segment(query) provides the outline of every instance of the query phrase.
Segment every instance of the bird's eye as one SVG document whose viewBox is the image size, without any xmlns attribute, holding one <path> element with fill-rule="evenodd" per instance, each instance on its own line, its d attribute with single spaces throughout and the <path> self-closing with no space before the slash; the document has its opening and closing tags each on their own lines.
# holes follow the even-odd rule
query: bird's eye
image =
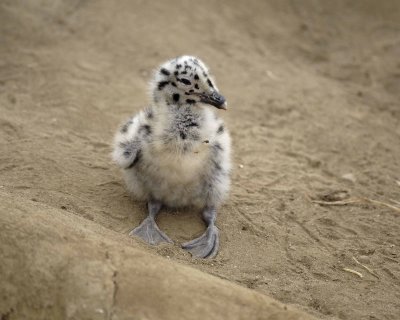
<svg viewBox="0 0 400 320">
<path fill-rule="evenodd" d="M 187 79 L 183 78 L 182 77 L 179 81 L 186 85 L 191 85 L 191 82 Z"/>
</svg>

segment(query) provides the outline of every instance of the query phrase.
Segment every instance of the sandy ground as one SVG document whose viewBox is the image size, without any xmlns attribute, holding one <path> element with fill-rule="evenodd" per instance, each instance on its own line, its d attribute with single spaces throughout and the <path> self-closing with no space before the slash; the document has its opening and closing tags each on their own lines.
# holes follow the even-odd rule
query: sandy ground
<svg viewBox="0 0 400 320">
<path fill-rule="evenodd" d="M 380 204 L 367 202 L 333 206 L 313 203 L 309 198 L 331 202 L 338 193 L 342 198 L 362 197 L 400 206 L 400 3 L 396 1 L 146 1 L 105 1 L 60 0 L 10 1 L 0 2 L 0 249 L 1 319 L 45 318 L 98 319 L 158 319 L 200 319 L 203 314 L 209 319 L 307 319 L 293 309 L 302 310 L 320 319 L 400 319 L 400 212 Z M 120 173 L 110 161 L 110 145 L 115 130 L 124 119 L 147 105 L 147 85 L 153 68 L 165 60 L 181 54 L 197 55 L 211 66 L 222 93 L 228 98 L 230 110 L 223 114 L 233 138 L 234 157 L 233 186 L 229 201 L 221 208 L 217 224 L 221 231 L 221 251 L 214 260 L 193 260 L 178 244 L 200 234 L 204 228 L 199 213 L 181 211 L 160 215 L 159 225 L 177 243 L 153 248 L 128 237 L 127 233 L 145 217 L 145 204 L 133 201 L 125 190 Z M 271 300 L 268 296 L 281 301 L 285 306 Z M 344 270 L 358 271 L 363 277 Z"/>
</svg>

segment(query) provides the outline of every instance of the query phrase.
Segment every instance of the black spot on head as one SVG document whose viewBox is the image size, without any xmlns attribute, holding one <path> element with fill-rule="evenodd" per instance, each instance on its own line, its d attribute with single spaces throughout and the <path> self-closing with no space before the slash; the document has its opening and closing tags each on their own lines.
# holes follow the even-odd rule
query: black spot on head
<svg viewBox="0 0 400 320">
<path fill-rule="evenodd" d="M 180 98 L 180 95 L 178 93 L 174 93 L 173 96 L 173 100 L 176 102 L 178 102 Z"/>
<path fill-rule="evenodd" d="M 187 71 L 183 71 L 183 72 L 180 73 L 182 74 L 187 74 Z"/>
<path fill-rule="evenodd" d="M 188 124 L 188 126 L 193 127 L 199 127 L 199 124 L 196 122 L 192 120 L 192 122 L 191 120 Z"/>
<path fill-rule="evenodd" d="M 199 89 L 199 87 L 197 83 L 196 83 L 194 87 L 196 88 L 194 89 Z"/>
<path fill-rule="evenodd" d="M 191 99 L 186 99 L 186 103 L 190 104 L 194 104 L 197 102 L 195 100 Z"/>
<path fill-rule="evenodd" d="M 206 77 L 207 77 L 207 73 L 205 72 L 203 72 L 203 76 Z"/>
<path fill-rule="evenodd" d="M 188 65 L 185 65 L 185 70 L 188 69 L 192 69 L 192 67 Z"/>
<path fill-rule="evenodd" d="M 184 78 L 180 79 L 176 79 L 186 85 L 191 85 L 191 82 L 188 80 Z"/>
<path fill-rule="evenodd" d="M 196 74 L 195 73 L 194 78 L 195 80 L 199 80 L 199 76 Z"/>
<path fill-rule="evenodd" d="M 195 90 L 191 89 L 190 88 L 189 93 L 193 93 L 194 91 Z"/>
<path fill-rule="evenodd" d="M 148 125 L 144 125 L 140 127 L 139 130 L 139 134 L 144 134 L 146 136 L 150 135 L 152 132 L 152 128 Z"/>
<path fill-rule="evenodd" d="M 162 81 L 158 83 L 158 89 L 161 90 L 167 85 L 169 84 L 169 81 Z"/>
<path fill-rule="evenodd" d="M 224 126 L 222 125 L 220 125 L 217 131 L 218 134 L 220 134 L 224 132 Z"/>
<path fill-rule="evenodd" d="M 175 82 L 171 82 L 171 84 L 172 86 L 177 87 L 177 86 Z"/>
<path fill-rule="evenodd" d="M 176 69 L 179 69 L 183 66 L 181 64 L 177 64 L 176 67 Z"/>
<path fill-rule="evenodd" d="M 133 122 L 134 121 L 130 120 L 122 126 L 120 132 L 122 133 L 126 133 L 128 130 L 130 126 Z"/>
<path fill-rule="evenodd" d="M 179 71 L 175 71 L 174 74 L 175 75 L 177 76 L 179 73 Z"/>
<path fill-rule="evenodd" d="M 167 69 L 163 68 L 160 70 L 161 74 L 168 76 L 170 75 L 170 73 Z"/>
<path fill-rule="evenodd" d="M 154 116 L 153 111 L 151 109 L 147 109 L 146 112 L 146 116 L 148 119 L 152 119 Z"/>
<path fill-rule="evenodd" d="M 212 88 L 214 88 L 214 87 L 211 81 L 209 80 L 211 79 L 207 79 L 207 81 L 208 85 Z"/>
<path fill-rule="evenodd" d="M 187 136 L 187 134 L 181 131 L 180 134 L 181 139 L 185 140 Z"/>
</svg>

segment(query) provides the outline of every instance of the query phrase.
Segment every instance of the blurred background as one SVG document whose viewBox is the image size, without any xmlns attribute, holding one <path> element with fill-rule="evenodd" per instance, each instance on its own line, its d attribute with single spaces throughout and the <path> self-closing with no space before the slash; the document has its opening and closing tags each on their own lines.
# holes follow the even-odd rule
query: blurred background
<svg viewBox="0 0 400 320">
<path fill-rule="evenodd" d="M 103 241 L 122 241 L 121 248 L 132 247 L 190 266 L 272 297 L 323 319 L 398 319 L 400 315 L 400 241 L 399 212 L 382 203 L 400 207 L 400 1 L 325 1 L 319 0 L 293 1 L 178 1 L 2 0 L 0 4 L 0 189 L 3 199 L 0 209 L 3 221 L 0 246 L 4 260 L 0 269 L 3 280 L 2 319 L 21 318 L 18 310 L 45 310 L 80 318 L 79 298 L 72 308 L 64 294 L 79 297 L 79 292 L 87 292 L 86 305 L 99 301 L 106 284 L 98 276 L 107 257 L 97 258 L 99 263 L 84 267 L 78 255 L 92 250 L 79 245 L 79 236 L 69 236 L 71 228 L 82 234 L 93 229 L 101 235 L 91 237 L 91 246 L 102 248 Z M 128 238 L 127 233 L 145 217 L 145 204 L 134 202 L 127 193 L 120 174 L 110 160 L 111 142 L 118 125 L 150 103 L 147 90 L 154 69 L 164 61 L 182 54 L 196 55 L 210 66 L 221 92 L 227 97 L 229 110 L 222 114 L 233 137 L 234 165 L 231 198 L 221 210 L 218 224 L 222 235 L 220 254 L 212 261 L 195 261 L 177 245 L 150 247 Z M 160 228 L 180 243 L 201 233 L 204 227 L 198 213 L 181 210 L 160 216 Z M 97 283 L 94 298 L 84 289 L 65 290 L 65 284 L 84 281 L 88 269 Z M 19 215 L 32 206 L 50 212 L 37 223 L 35 219 L 25 220 Z M 350 200 L 364 198 L 381 202 L 361 201 L 344 205 L 316 204 L 312 200 L 330 202 Z M 119 266 L 130 255 L 121 251 L 113 265 Z M 69 220 L 53 226 L 59 215 L 67 215 Z M 24 203 L 24 210 L 15 208 L 13 203 Z M 120 282 L 130 277 L 119 272 Z M 54 249 L 59 243 L 65 243 L 62 250 Z M 108 229 L 105 237 L 97 228 Z M 69 241 L 76 241 L 72 251 Z"/>
</svg>

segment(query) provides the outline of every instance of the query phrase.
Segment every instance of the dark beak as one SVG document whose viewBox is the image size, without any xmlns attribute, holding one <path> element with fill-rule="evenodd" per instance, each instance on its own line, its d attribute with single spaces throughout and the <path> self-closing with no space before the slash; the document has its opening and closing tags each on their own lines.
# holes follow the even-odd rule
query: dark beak
<svg viewBox="0 0 400 320">
<path fill-rule="evenodd" d="M 213 92 L 211 95 L 203 94 L 199 97 L 201 97 L 201 102 L 212 105 L 219 109 L 223 109 L 226 110 L 227 108 L 227 106 L 226 99 L 221 95 L 217 92 Z"/>
</svg>

